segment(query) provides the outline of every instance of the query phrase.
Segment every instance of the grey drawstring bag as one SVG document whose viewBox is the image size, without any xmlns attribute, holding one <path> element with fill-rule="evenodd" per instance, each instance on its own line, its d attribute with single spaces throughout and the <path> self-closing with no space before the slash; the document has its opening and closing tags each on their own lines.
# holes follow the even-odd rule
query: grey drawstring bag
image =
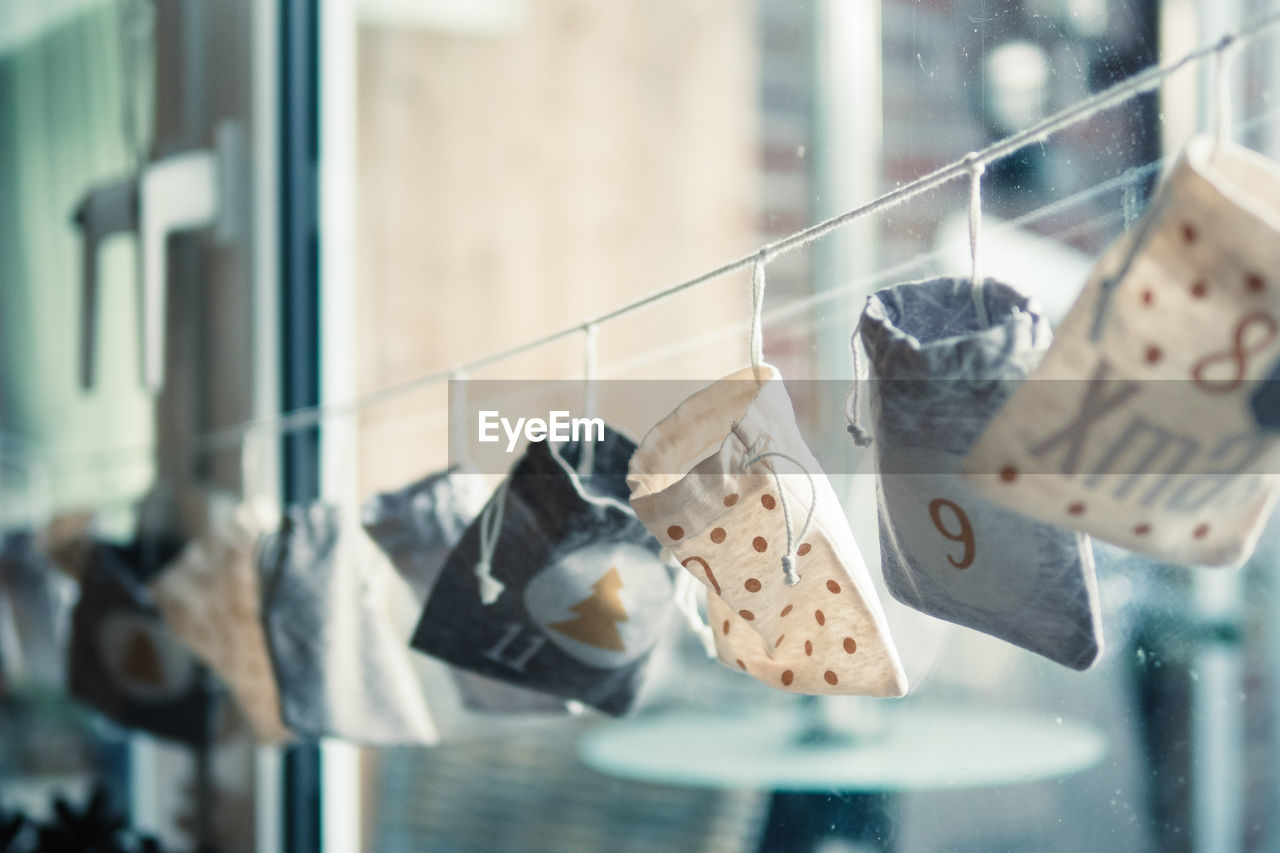
<svg viewBox="0 0 1280 853">
<path fill-rule="evenodd" d="M 627 466 L 636 444 L 607 428 L 601 441 L 595 442 L 589 472 L 578 473 L 582 442 L 533 442 L 450 555 L 430 595 L 413 638 L 413 647 L 455 666 L 565 699 L 576 700 L 616 716 L 628 712 L 636 699 L 651 651 L 666 631 L 674 608 L 671 572 L 658 558 L 660 547 L 628 506 Z"/>
<path fill-rule="evenodd" d="M 970 279 L 939 278 L 882 289 L 869 297 L 859 328 L 870 362 L 869 402 L 874 430 L 882 565 L 887 588 L 897 600 L 924 613 L 995 636 L 1080 671 L 1097 661 L 1102 641 L 1093 558 L 1088 537 L 1027 518 L 991 503 L 972 489 L 959 473 L 970 448 L 1018 384 L 1035 367 L 1052 340 L 1048 324 L 1022 293 L 989 278 L 977 293 Z"/>
<path fill-rule="evenodd" d="M 339 507 L 317 503 L 287 508 L 278 531 L 264 539 L 258 550 L 263 592 L 262 613 L 272 667 L 276 675 L 284 725 L 302 737 L 334 737 L 375 745 L 435 743 L 437 733 L 411 664 L 406 643 L 412 617 L 400 619 L 401 607 L 412 594 L 356 524 L 345 525 Z"/>
<path fill-rule="evenodd" d="M 482 512 L 487 496 L 479 475 L 466 473 L 455 467 L 429 476 L 402 489 L 373 496 L 362 508 L 362 520 L 366 533 L 378 545 L 413 592 L 420 613 L 450 553 L 468 526 Z M 466 709 L 474 711 L 510 713 L 543 712 L 566 712 L 565 703 L 551 696 L 451 667 L 450 676 Z"/>
<path fill-rule="evenodd" d="M 222 700 L 211 676 L 164 625 L 154 603 L 139 577 L 137 552 L 96 542 L 91 548 L 81 581 L 81 594 L 73 612 L 68 677 L 71 695 L 126 728 L 143 730 L 158 737 L 194 745 L 206 744 L 213 734 Z"/>
</svg>

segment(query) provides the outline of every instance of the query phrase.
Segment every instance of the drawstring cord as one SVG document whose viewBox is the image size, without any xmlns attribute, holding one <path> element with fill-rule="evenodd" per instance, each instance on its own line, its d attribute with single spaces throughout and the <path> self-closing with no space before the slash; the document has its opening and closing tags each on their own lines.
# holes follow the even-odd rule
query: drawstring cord
<svg viewBox="0 0 1280 853">
<path fill-rule="evenodd" d="M 551 456 L 568 477 L 576 492 L 582 500 L 600 506 L 611 507 L 631 516 L 635 515 L 634 511 L 629 504 L 608 496 L 594 495 L 587 491 L 578 472 L 561 456 L 556 443 L 548 441 L 547 445 Z"/>
<path fill-rule="evenodd" d="M 799 544 L 807 534 L 812 522 L 816 501 L 816 484 L 812 474 L 794 457 L 779 451 L 768 451 L 751 456 L 744 464 L 744 469 L 771 457 L 777 457 L 790 462 L 798 468 L 806 477 L 810 486 L 811 498 L 805 521 L 798 535 L 794 534 L 790 509 L 784 493 L 780 476 L 774 466 L 768 466 L 774 478 L 782 506 L 787 537 L 787 549 L 781 559 L 781 564 L 786 585 L 794 587 L 800 580 L 795 564 Z"/>
<path fill-rule="evenodd" d="M 858 343 L 861 338 L 861 316 L 850 342 L 852 355 L 854 379 L 844 399 L 844 407 L 847 424 L 847 430 L 856 446 L 865 447 L 872 443 L 872 436 L 860 423 L 860 406 L 861 386 L 867 378 L 863 373 L 858 350 Z"/>
<path fill-rule="evenodd" d="M 479 584 L 480 599 L 484 605 L 490 605 L 496 602 L 506 587 L 492 575 L 492 561 L 504 519 L 508 481 L 504 480 L 495 491 L 493 498 L 485 509 L 480 521 L 479 530 L 479 559 L 473 570 Z"/>
</svg>

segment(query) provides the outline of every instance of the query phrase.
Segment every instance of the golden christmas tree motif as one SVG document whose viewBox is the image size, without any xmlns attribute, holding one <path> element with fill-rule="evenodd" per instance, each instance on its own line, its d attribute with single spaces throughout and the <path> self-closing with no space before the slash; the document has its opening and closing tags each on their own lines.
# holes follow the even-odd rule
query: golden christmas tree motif
<svg viewBox="0 0 1280 853">
<path fill-rule="evenodd" d="M 155 687 L 163 686 L 166 679 L 158 652 L 149 634 L 139 630 L 134 632 L 128 639 L 123 660 L 123 674 L 135 683 Z"/>
<path fill-rule="evenodd" d="M 618 593 L 623 584 L 616 567 L 612 568 L 593 585 L 594 593 L 569 608 L 578 617 L 568 621 L 552 624 L 548 627 L 585 644 L 609 651 L 626 652 L 626 647 L 617 628 L 617 622 L 628 621 L 628 616 Z"/>
</svg>

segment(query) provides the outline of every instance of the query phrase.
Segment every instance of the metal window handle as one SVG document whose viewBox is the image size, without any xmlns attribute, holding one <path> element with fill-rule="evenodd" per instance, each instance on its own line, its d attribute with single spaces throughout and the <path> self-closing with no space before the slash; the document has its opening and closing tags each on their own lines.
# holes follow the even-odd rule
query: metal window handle
<svg viewBox="0 0 1280 853">
<path fill-rule="evenodd" d="M 140 362 L 143 385 L 154 394 L 163 388 L 167 299 L 167 243 L 170 235 L 217 224 L 219 237 L 230 238 L 234 233 L 235 205 L 229 203 L 234 191 L 241 135 L 239 126 L 227 123 L 217 128 L 217 149 L 189 151 L 164 158 L 145 167 L 140 175 L 89 190 L 73 215 L 84 236 L 81 332 L 81 383 L 86 389 L 93 387 L 99 283 L 97 257 L 100 241 L 119 231 L 137 231 L 142 262 L 139 289 Z"/>
<path fill-rule="evenodd" d="M 80 380 L 83 388 L 88 389 L 94 385 L 94 357 L 97 347 L 96 337 L 98 308 L 98 258 L 99 244 L 111 234 L 136 230 L 138 216 L 137 183 L 134 177 L 96 187 L 85 195 L 73 214 L 73 221 L 82 233 L 83 254 L 81 283 L 80 344 Z"/>
</svg>

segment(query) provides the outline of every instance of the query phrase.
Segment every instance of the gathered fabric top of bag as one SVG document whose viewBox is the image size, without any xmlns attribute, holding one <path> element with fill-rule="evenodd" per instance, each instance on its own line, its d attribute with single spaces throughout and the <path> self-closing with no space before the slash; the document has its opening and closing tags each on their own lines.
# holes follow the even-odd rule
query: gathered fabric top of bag
<svg viewBox="0 0 1280 853">
<path fill-rule="evenodd" d="M 673 412 L 649 430 L 630 461 L 627 482 L 631 490 L 630 503 L 653 530 L 679 524 L 686 539 L 700 535 L 728 510 L 720 499 L 727 494 L 745 493 L 768 470 L 757 468 L 748 470 L 747 462 L 758 456 L 783 449 L 801 466 L 799 471 L 783 468 L 783 476 L 793 477 L 804 471 L 815 473 L 822 469 L 808 449 L 796 425 L 791 402 L 777 368 L 766 364 L 761 367 L 762 382 L 758 386 L 750 366 L 735 372 L 682 402 Z"/>
<path fill-rule="evenodd" d="M 870 362 L 870 377 L 879 386 L 869 399 L 877 422 L 908 434 L 896 436 L 899 446 L 916 435 L 927 436 L 929 444 L 956 453 L 967 452 L 989 420 L 991 411 L 1002 406 L 1021 381 L 1035 368 L 1052 341 L 1052 331 L 1033 300 L 1007 284 L 988 278 L 981 289 L 988 322 L 979 320 L 970 279 L 944 277 L 887 287 L 871 295 L 854 337 L 861 334 Z"/>
<path fill-rule="evenodd" d="M 1020 378 L 1030 372 L 1050 343 L 1052 333 L 1034 300 L 1008 285 L 988 277 L 981 290 L 989 320 L 984 326 L 979 320 L 971 295 L 971 284 L 968 278 L 941 277 L 925 281 L 899 284 L 878 291 L 869 297 L 860 329 L 878 379 L 984 379 Z"/>
</svg>

